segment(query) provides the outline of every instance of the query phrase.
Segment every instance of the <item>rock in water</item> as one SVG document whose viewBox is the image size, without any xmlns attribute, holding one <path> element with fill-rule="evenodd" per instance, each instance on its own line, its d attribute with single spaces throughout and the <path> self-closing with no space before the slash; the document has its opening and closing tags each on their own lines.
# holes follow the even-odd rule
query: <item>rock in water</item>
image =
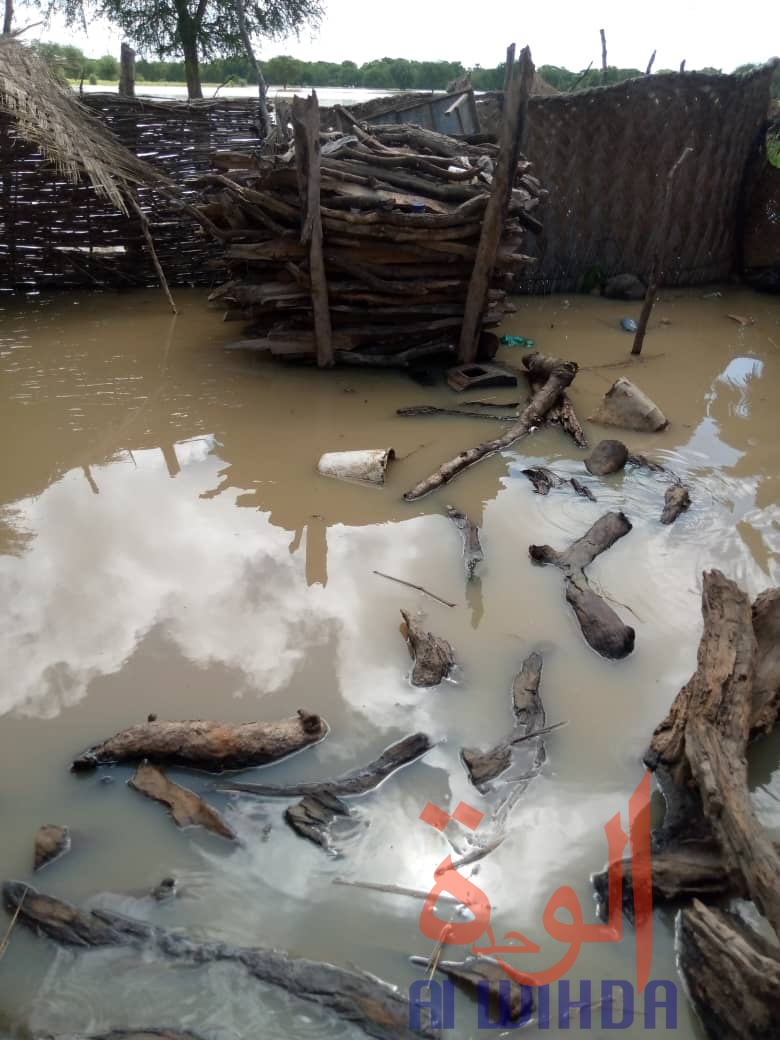
<svg viewBox="0 0 780 1040">
<path fill-rule="evenodd" d="M 590 421 L 605 425 L 615 426 L 645 432 L 656 432 L 668 426 L 668 420 L 655 403 L 634 384 L 626 378 L 619 378 L 607 393 L 596 412 L 590 417 Z"/>
<path fill-rule="evenodd" d="M 617 440 L 606 439 L 599 442 L 585 461 L 585 466 L 591 474 L 598 476 L 610 475 L 623 469 L 628 458 L 628 451 L 625 445 Z"/>
<path fill-rule="evenodd" d="M 625 273 L 608 278 L 604 288 L 604 296 L 614 299 L 635 300 L 642 300 L 646 293 L 645 285 L 636 275 Z"/>
<path fill-rule="evenodd" d="M 68 828 L 56 825 L 43 825 L 39 829 L 36 837 L 34 859 L 34 869 L 38 870 L 48 863 L 66 853 L 70 850 L 71 842 Z"/>
</svg>

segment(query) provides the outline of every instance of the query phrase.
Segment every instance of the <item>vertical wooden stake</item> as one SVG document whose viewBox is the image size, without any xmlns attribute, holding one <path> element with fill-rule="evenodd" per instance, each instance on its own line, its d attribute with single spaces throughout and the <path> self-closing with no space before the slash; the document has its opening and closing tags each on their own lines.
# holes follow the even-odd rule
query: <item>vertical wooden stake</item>
<svg viewBox="0 0 780 1040">
<path fill-rule="evenodd" d="M 525 131 L 528 98 L 533 80 L 534 70 L 530 49 L 526 46 L 521 53 L 518 65 L 512 65 L 512 75 L 507 75 L 507 89 L 504 96 L 504 108 L 499 142 L 500 150 L 493 174 L 492 190 L 484 213 L 479 244 L 469 285 L 459 343 L 458 358 L 460 363 L 474 362 L 478 347 L 481 320 L 486 307 L 488 290 L 514 185 L 519 147 Z M 515 49 L 513 44 L 507 55 L 508 70 Z"/>
<path fill-rule="evenodd" d="M 693 151 L 692 147 L 687 145 L 668 173 L 661 217 L 657 227 L 657 243 L 651 272 L 648 279 L 648 287 L 640 316 L 631 354 L 640 355 L 649 319 L 663 274 L 666 241 L 669 234 L 673 183 L 678 170 L 682 164 Z"/>
<path fill-rule="evenodd" d="M 607 52 L 605 30 L 602 28 L 600 32 L 602 51 L 602 84 L 606 85 L 608 77 Z"/>
<path fill-rule="evenodd" d="M 647 66 L 645 75 L 650 75 L 652 70 L 653 65 L 656 57 L 656 50 L 654 50 L 650 58 Z"/>
<path fill-rule="evenodd" d="M 324 266 L 320 204 L 321 167 L 320 162 L 320 124 L 319 107 L 316 92 L 312 91 L 311 97 L 305 99 L 295 96 L 292 106 L 292 117 L 294 132 L 296 166 L 302 215 L 301 242 L 309 248 L 309 271 L 314 322 L 314 332 L 317 351 L 317 363 L 321 368 L 334 365 L 331 323 L 329 309 L 327 280 Z"/>
<path fill-rule="evenodd" d="M 121 46 L 120 61 L 120 74 L 118 92 L 121 96 L 130 97 L 135 97 L 135 52 L 126 42 L 122 42 Z"/>
</svg>

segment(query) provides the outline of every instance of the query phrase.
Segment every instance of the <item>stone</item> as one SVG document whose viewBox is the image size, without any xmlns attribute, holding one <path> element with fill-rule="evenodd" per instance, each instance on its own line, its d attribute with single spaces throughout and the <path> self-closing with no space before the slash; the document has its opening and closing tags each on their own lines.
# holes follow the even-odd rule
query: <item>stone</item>
<svg viewBox="0 0 780 1040">
<path fill-rule="evenodd" d="M 34 867 L 36 871 L 55 859 L 65 854 L 70 850 L 71 844 L 69 831 L 67 827 L 49 824 L 41 826 L 38 831 L 36 837 L 34 859 Z"/>
<path fill-rule="evenodd" d="M 642 390 L 625 377 L 618 379 L 606 394 L 595 413 L 589 417 L 590 421 L 604 425 L 613 426 L 644 432 L 657 432 L 668 426 L 668 420 L 660 409 Z"/>
<path fill-rule="evenodd" d="M 599 442 L 585 461 L 585 465 L 589 472 L 596 476 L 605 476 L 619 471 L 623 469 L 628 458 L 628 451 L 625 445 L 617 440 L 606 439 Z"/>
<path fill-rule="evenodd" d="M 604 296 L 612 299 L 635 300 L 645 299 L 646 288 L 643 282 L 636 275 L 626 273 L 610 277 L 604 285 Z"/>
</svg>

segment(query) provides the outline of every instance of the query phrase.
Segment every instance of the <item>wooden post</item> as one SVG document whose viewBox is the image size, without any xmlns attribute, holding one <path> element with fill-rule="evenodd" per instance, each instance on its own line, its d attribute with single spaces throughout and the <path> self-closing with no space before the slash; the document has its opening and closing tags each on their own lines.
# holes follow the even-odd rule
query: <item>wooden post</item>
<svg viewBox="0 0 780 1040">
<path fill-rule="evenodd" d="M 122 42 L 121 46 L 120 61 L 120 75 L 118 91 L 121 96 L 130 97 L 135 97 L 135 52 L 126 42 Z"/>
<path fill-rule="evenodd" d="M 485 210 L 479 243 L 467 295 L 457 357 L 460 363 L 470 363 L 475 359 L 478 347 L 481 320 L 486 306 L 489 283 L 492 273 L 514 184 L 519 147 L 525 131 L 528 98 L 533 80 L 534 70 L 530 49 L 526 46 L 521 52 L 519 63 L 513 66 L 513 75 L 508 76 L 500 138 L 500 151 L 494 171 L 491 194 Z M 513 45 L 509 48 L 507 59 L 508 67 L 515 50 Z"/>
<path fill-rule="evenodd" d="M 5 5 L 3 26 L 2 33 L 4 34 L 11 34 L 13 18 L 13 0 L 5 0 Z"/>
<path fill-rule="evenodd" d="M 605 30 L 602 28 L 600 32 L 602 51 L 602 84 L 606 85 L 608 76 L 607 53 Z"/>
<path fill-rule="evenodd" d="M 656 57 L 656 50 L 654 50 L 650 58 L 647 66 L 645 75 L 650 75 L 652 70 L 653 65 Z"/>
<path fill-rule="evenodd" d="M 292 117 L 294 132 L 296 166 L 302 216 L 301 243 L 309 247 L 309 272 L 314 320 L 314 332 L 317 351 L 317 362 L 320 367 L 332 366 L 334 362 L 327 282 L 323 254 L 320 202 L 321 169 L 320 160 L 320 124 L 319 107 L 316 92 L 312 91 L 311 97 L 305 99 L 295 96 L 292 106 Z"/>
<path fill-rule="evenodd" d="M 686 61 L 684 58 L 681 62 L 679 70 L 681 74 L 685 72 Z"/>
<path fill-rule="evenodd" d="M 661 215 L 657 228 L 657 242 L 652 269 L 648 281 L 648 287 L 631 351 L 631 355 L 640 355 L 648 322 L 663 273 L 666 241 L 669 234 L 673 183 L 678 170 L 682 164 L 693 151 L 692 147 L 687 146 L 669 171 Z"/>
</svg>

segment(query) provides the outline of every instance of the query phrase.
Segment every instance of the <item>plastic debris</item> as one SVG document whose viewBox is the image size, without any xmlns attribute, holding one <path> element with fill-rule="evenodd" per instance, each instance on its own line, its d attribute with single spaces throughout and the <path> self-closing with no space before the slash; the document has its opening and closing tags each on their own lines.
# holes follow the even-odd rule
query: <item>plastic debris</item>
<svg viewBox="0 0 780 1040">
<path fill-rule="evenodd" d="M 635 333 L 637 330 L 637 323 L 631 318 L 625 318 L 621 319 L 620 325 L 623 330 L 630 333 Z"/>
<path fill-rule="evenodd" d="M 500 337 L 500 343 L 505 346 L 532 347 L 535 345 L 535 340 L 516 335 L 504 335 Z"/>
</svg>

